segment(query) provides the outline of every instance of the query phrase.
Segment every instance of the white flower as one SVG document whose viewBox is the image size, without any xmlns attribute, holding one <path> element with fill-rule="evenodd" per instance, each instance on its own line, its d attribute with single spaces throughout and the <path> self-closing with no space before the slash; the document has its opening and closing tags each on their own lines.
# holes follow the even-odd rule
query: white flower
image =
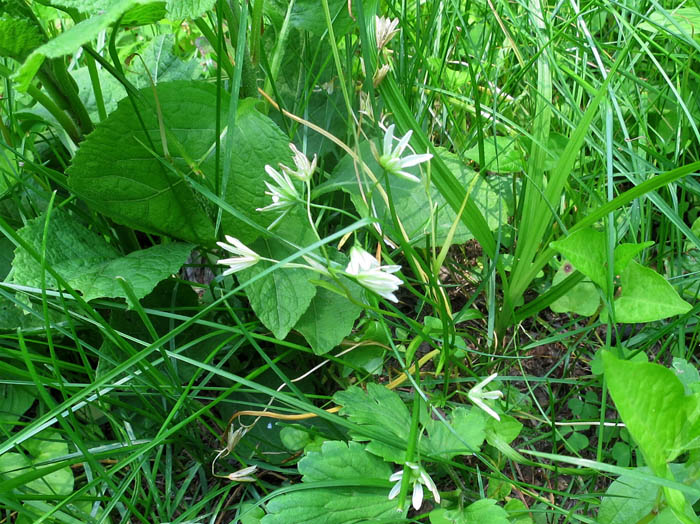
<svg viewBox="0 0 700 524">
<path fill-rule="evenodd" d="M 375 70 L 373 78 L 373 87 L 377 88 L 391 69 L 391 65 L 386 64 Z"/>
<path fill-rule="evenodd" d="M 497 377 L 497 373 L 494 373 L 473 387 L 468 393 L 468 398 L 476 405 L 498 421 L 500 421 L 500 416 L 484 402 L 485 399 L 492 400 L 496 400 L 503 397 L 503 393 L 499 390 L 483 392 L 483 387 L 490 383 L 493 379 Z"/>
<path fill-rule="evenodd" d="M 258 466 L 250 466 L 227 475 L 227 478 L 232 481 L 239 482 L 254 482 L 258 479 L 251 475 L 256 472 Z"/>
<path fill-rule="evenodd" d="M 378 52 L 395 36 L 398 31 L 397 27 L 399 22 L 398 18 L 392 19 L 384 17 L 375 16 L 375 33 Z"/>
<path fill-rule="evenodd" d="M 265 169 L 268 175 L 275 181 L 277 185 L 265 182 L 268 190 L 265 194 L 270 195 L 273 202 L 269 205 L 255 210 L 262 211 L 281 210 L 285 213 L 302 200 L 292 181 L 285 172 L 281 173 L 277 172 L 271 165 L 266 165 Z"/>
<path fill-rule="evenodd" d="M 291 175 L 297 178 L 303 182 L 308 182 L 316 168 L 317 160 L 317 156 L 315 153 L 312 161 L 309 161 L 305 154 L 297 149 L 294 144 L 290 143 L 289 146 L 293 153 L 293 160 L 296 167 L 296 171 L 280 163 L 280 167 L 285 174 Z"/>
<path fill-rule="evenodd" d="M 406 466 L 410 467 L 410 481 L 413 487 L 412 498 L 412 504 L 415 510 L 419 510 L 422 504 L 423 496 L 423 485 L 425 485 L 432 494 L 437 504 L 440 503 L 440 496 L 435 484 L 422 467 L 414 463 L 406 462 Z M 396 483 L 392 488 L 388 496 L 389 500 L 393 500 L 400 492 L 404 470 L 401 469 L 390 476 L 389 480 Z"/>
<path fill-rule="evenodd" d="M 231 274 L 254 265 L 262 258 L 255 252 L 246 246 L 236 238 L 228 235 L 224 237 L 228 243 L 220 242 L 216 243 L 225 250 L 230 252 L 238 256 L 225 259 L 221 259 L 216 262 L 219 264 L 231 266 L 223 272 L 223 276 Z"/>
<path fill-rule="evenodd" d="M 381 266 L 372 255 L 360 247 L 354 246 L 350 251 L 350 262 L 346 268 L 345 272 L 353 276 L 360 284 L 392 302 L 399 302 L 394 293 L 403 282 L 402 280 L 392 274 L 400 270 L 401 266 L 395 265 Z"/>
<path fill-rule="evenodd" d="M 418 183 L 421 179 L 403 169 L 428 161 L 432 158 L 432 154 L 411 154 L 403 158 L 400 157 L 408 145 L 412 132 L 410 129 L 399 141 L 398 145 L 394 149 L 393 146 L 395 125 L 391 124 L 386 130 L 383 142 L 383 150 L 378 159 L 378 163 L 387 171 L 396 175 Z"/>
</svg>

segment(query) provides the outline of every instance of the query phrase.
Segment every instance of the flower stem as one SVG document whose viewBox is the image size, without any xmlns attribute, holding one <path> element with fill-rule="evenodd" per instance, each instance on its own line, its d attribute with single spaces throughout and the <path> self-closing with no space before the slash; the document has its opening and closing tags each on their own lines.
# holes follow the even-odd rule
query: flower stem
<svg viewBox="0 0 700 524">
<path fill-rule="evenodd" d="M 409 506 L 405 503 L 408 490 L 411 483 L 412 473 L 411 469 L 408 465 L 409 462 L 419 462 L 414 460 L 415 453 L 419 436 L 419 426 L 421 403 L 421 397 L 420 392 L 414 390 L 413 398 L 412 415 L 410 432 L 407 445 L 401 489 L 399 493 L 398 502 L 398 506 L 403 512 L 404 519 L 407 514 Z M 420 387 L 420 372 L 416 366 L 417 370 L 415 378 L 416 382 L 416 387 Z"/>
</svg>

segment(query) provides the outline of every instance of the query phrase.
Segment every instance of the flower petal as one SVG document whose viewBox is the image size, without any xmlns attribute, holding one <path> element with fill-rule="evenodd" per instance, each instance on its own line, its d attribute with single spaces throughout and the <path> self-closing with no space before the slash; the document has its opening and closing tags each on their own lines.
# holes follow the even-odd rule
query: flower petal
<svg viewBox="0 0 700 524">
<path fill-rule="evenodd" d="M 440 501 L 440 496 L 436 486 L 434 482 L 430 476 L 423 469 L 421 472 L 421 479 L 422 481 L 433 495 L 434 499 L 438 504 Z"/>
<path fill-rule="evenodd" d="M 423 496 L 423 488 L 421 482 L 417 482 L 414 484 L 414 488 L 412 496 L 412 504 L 415 510 L 419 510 L 422 504 Z"/>
<path fill-rule="evenodd" d="M 480 399 L 476 398 L 469 397 L 472 402 L 484 411 L 489 415 L 495 419 L 500 422 L 500 416 Z"/>
<path fill-rule="evenodd" d="M 401 481 L 399 478 L 399 480 L 392 488 L 388 496 L 388 500 L 392 500 L 399 494 L 401 487 Z"/>
<path fill-rule="evenodd" d="M 391 124 L 386 130 L 383 142 L 383 156 L 392 156 L 392 151 L 394 132 L 395 125 Z"/>
<path fill-rule="evenodd" d="M 431 159 L 433 155 L 429 153 L 424 154 L 414 154 L 401 158 L 400 164 L 401 168 L 409 167 L 414 166 L 427 161 Z"/>
<path fill-rule="evenodd" d="M 400 157 L 403 152 L 408 144 L 413 132 L 412 130 L 409 130 L 400 140 L 393 152 L 394 156 Z"/>
</svg>

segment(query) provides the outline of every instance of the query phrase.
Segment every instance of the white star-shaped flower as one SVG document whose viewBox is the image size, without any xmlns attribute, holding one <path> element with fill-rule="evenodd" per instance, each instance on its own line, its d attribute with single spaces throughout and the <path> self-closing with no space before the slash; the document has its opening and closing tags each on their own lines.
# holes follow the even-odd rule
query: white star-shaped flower
<svg viewBox="0 0 700 524">
<path fill-rule="evenodd" d="M 406 148 L 409 147 L 409 141 L 413 130 L 409 130 L 399 141 L 395 148 L 393 146 L 395 125 L 393 124 L 386 128 L 383 144 L 382 154 L 377 159 L 378 163 L 388 172 L 414 182 L 420 182 L 419 178 L 405 170 L 405 168 L 414 166 L 432 159 L 432 154 L 411 154 L 402 158 L 401 156 Z"/>
<path fill-rule="evenodd" d="M 360 284 L 381 296 L 395 303 L 399 302 L 394 293 L 404 281 L 392 274 L 400 270 L 402 266 L 394 265 L 381 266 L 377 260 L 369 253 L 360 247 L 354 246 L 350 251 L 350 261 L 345 271 L 348 274 L 353 276 Z"/>
<path fill-rule="evenodd" d="M 398 26 L 399 21 L 398 18 L 391 19 L 387 17 L 383 17 L 375 16 L 375 34 L 378 52 L 395 36 L 395 34 L 399 31 Z"/>
<path fill-rule="evenodd" d="M 315 153 L 311 162 L 303 152 L 299 151 L 294 144 L 290 143 L 289 146 L 293 153 L 293 159 L 296 169 L 296 171 L 280 163 L 280 167 L 284 173 L 295 177 L 305 183 L 309 181 L 316 168 L 317 162 L 317 156 Z"/>
<path fill-rule="evenodd" d="M 232 473 L 226 476 L 229 480 L 236 482 L 254 482 L 258 479 L 252 475 L 257 471 L 257 466 L 250 466 Z"/>
<path fill-rule="evenodd" d="M 406 461 L 405 465 L 409 467 L 410 480 L 413 489 L 412 496 L 412 504 L 415 510 L 419 510 L 422 504 L 423 498 L 423 485 L 425 485 L 432 494 L 437 504 L 440 503 L 440 496 L 436 486 L 431 478 L 420 465 Z M 388 497 L 391 501 L 399 494 L 403 479 L 404 469 L 401 469 L 390 476 L 390 481 L 395 483 L 390 492 Z"/>
<path fill-rule="evenodd" d="M 292 181 L 284 170 L 281 174 L 270 165 L 266 165 L 265 169 L 267 173 L 276 183 L 276 185 L 266 181 L 265 184 L 269 190 L 265 194 L 272 197 L 272 204 L 255 210 L 259 211 L 283 211 L 284 214 L 302 200 Z"/>
<path fill-rule="evenodd" d="M 494 373 L 473 387 L 468 393 L 468 398 L 477 406 L 483 410 L 489 415 L 499 421 L 500 421 L 500 416 L 490 407 L 483 400 L 496 400 L 503 397 L 503 393 L 499 390 L 483 392 L 483 388 L 494 379 L 497 377 L 497 373 Z"/>
<path fill-rule="evenodd" d="M 227 265 L 230 267 L 223 272 L 223 277 L 254 265 L 262 258 L 257 253 L 246 246 L 239 239 L 225 234 L 225 238 L 228 243 L 222 242 L 216 242 L 221 248 L 238 256 L 218 260 L 217 264 Z"/>
</svg>

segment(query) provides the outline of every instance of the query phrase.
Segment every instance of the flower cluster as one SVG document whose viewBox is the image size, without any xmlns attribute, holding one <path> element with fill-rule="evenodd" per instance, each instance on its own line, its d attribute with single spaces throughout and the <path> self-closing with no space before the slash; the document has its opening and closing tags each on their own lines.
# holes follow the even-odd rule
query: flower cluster
<svg viewBox="0 0 700 524">
<path fill-rule="evenodd" d="M 392 302 L 399 302 L 394 293 L 404 281 L 393 275 L 402 268 L 398 265 L 389 265 L 381 266 L 375 258 L 362 248 L 356 246 L 350 249 L 350 260 L 344 272 L 355 279 L 358 283 Z M 223 275 L 231 274 L 255 265 L 264 258 L 235 238 L 226 234 L 227 243 L 221 242 L 216 243 L 222 248 L 238 256 L 218 260 L 217 264 L 228 265 L 228 269 L 224 271 Z M 302 267 L 324 274 L 328 274 L 328 270 L 309 257 L 304 257 L 309 265 Z"/>
<path fill-rule="evenodd" d="M 279 170 L 268 164 L 264 169 L 272 180 L 265 182 L 267 190 L 265 194 L 271 197 L 272 203 L 256 210 L 264 212 L 273 211 L 280 213 L 269 227 L 274 227 L 292 208 L 305 201 L 294 182 L 295 179 L 305 184 L 310 206 L 310 180 L 317 166 L 317 155 L 310 160 L 307 156 L 290 143 L 295 168 L 279 163 Z M 404 282 L 394 274 L 402 268 L 397 265 L 382 265 L 366 251 L 359 247 L 353 247 L 350 251 L 350 261 L 345 269 L 344 273 L 353 278 L 361 285 L 388 300 L 398 302 L 395 293 Z M 418 183 L 419 178 L 404 169 L 431 160 L 432 154 L 411 154 L 401 157 L 408 146 L 413 131 L 408 131 L 394 147 L 394 124 L 385 129 L 381 154 L 375 151 L 379 163 L 387 172 Z M 223 274 L 228 275 L 255 265 L 262 257 L 234 237 L 226 235 L 226 242 L 217 242 L 220 247 L 237 256 L 221 259 L 217 263 L 228 266 Z M 377 40 L 384 45 L 396 34 L 396 22 L 385 19 L 377 19 Z M 305 257 L 309 265 L 304 267 L 323 274 L 328 274 L 328 268 L 323 268 L 316 262 L 312 263 Z"/>
</svg>

